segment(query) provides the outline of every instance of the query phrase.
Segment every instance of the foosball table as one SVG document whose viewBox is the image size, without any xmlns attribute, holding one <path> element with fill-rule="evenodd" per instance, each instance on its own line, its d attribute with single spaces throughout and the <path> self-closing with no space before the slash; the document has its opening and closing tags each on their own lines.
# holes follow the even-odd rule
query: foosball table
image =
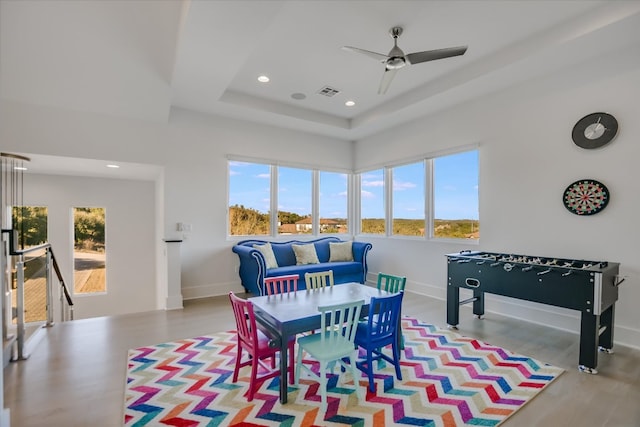
<svg viewBox="0 0 640 427">
<path fill-rule="evenodd" d="M 484 313 L 484 294 L 489 293 L 581 311 L 579 366 L 580 371 L 597 374 L 598 351 L 612 353 L 615 310 L 615 303 L 618 298 L 618 286 L 625 280 L 619 278 L 619 263 L 565 259 L 474 251 L 463 251 L 459 253 L 447 254 L 448 272 L 447 299 L 447 324 L 455 329 L 459 322 L 459 305 L 473 303 L 473 314 L 480 318 Z M 472 290 L 473 294 L 471 298 L 460 301 L 460 288 Z"/>
</svg>

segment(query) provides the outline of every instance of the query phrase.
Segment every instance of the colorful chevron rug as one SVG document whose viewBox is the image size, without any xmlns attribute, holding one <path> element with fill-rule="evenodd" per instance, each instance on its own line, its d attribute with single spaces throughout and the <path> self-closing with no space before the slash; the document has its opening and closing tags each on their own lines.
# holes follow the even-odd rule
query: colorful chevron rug
<svg viewBox="0 0 640 427">
<path fill-rule="evenodd" d="M 359 386 L 366 389 L 366 401 L 358 402 L 353 387 L 353 378 L 346 373 L 334 376 L 328 383 L 329 402 L 326 413 L 321 413 L 318 383 L 309 378 L 301 377 L 299 387 L 289 386 L 288 404 L 282 405 L 278 401 L 279 379 L 265 381 L 251 403 L 243 396 L 248 387 L 248 368 L 244 368 L 237 383 L 231 383 L 236 347 L 234 331 L 138 348 L 129 351 L 124 416 L 124 426 L 325 426 L 339 425 L 360 426 L 418 425 L 423 426 L 496 426 L 512 415 L 562 373 L 562 369 L 511 352 L 410 318 L 404 318 L 405 351 L 402 356 L 402 381 L 396 381 L 392 365 L 376 370 L 376 392 L 368 392 L 366 377 L 358 378 Z"/>
</svg>

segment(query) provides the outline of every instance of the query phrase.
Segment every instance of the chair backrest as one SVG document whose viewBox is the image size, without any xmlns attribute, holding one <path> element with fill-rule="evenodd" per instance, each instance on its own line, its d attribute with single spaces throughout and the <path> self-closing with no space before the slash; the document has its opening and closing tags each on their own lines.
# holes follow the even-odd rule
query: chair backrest
<svg viewBox="0 0 640 427">
<path fill-rule="evenodd" d="M 376 340 L 380 340 L 395 335 L 399 326 L 401 306 L 404 292 L 400 292 L 395 294 L 381 297 L 372 297 L 369 308 L 369 313 L 378 313 L 374 316 L 369 316 L 368 321 L 368 341 L 375 343 Z"/>
<path fill-rule="evenodd" d="M 394 293 L 404 291 L 406 282 L 406 277 L 402 276 L 396 276 L 379 272 L 377 282 L 377 288 L 380 290 L 384 290 L 388 292 Z"/>
<path fill-rule="evenodd" d="M 334 284 L 333 270 L 327 270 L 329 271 L 313 272 L 314 273 L 309 272 L 305 273 L 305 284 L 307 290 L 316 290 L 326 288 L 328 284 L 331 288 Z"/>
<path fill-rule="evenodd" d="M 248 350 L 250 351 L 258 341 L 257 334 L 257 326 L 252 303 L 250 301 L 237 297 L 233 292 L 229 292 L 229 296 L 234 314 L 235 317 L 238 339 L 245 343 Z"/>
<path fill-rule="evenodd" d="M 270 277 L 265 278 L 264 281 L 265 294 L 270 295 L 286 293 L 294 293 L 297 291 L 299 275 L 297 273 L 293 275 L 289 275 Z"/>
<path fill-rule="evenodd" d="M 321 347 L 328 349 L 332 348 L 332 343 L 339 338 L 342 342 L 345 338 L 350 342 L 354 342 L 361 309 L 365 300 L 360 300 L 351 302 L 317 307 L 321 314 Z"/>
</svg>

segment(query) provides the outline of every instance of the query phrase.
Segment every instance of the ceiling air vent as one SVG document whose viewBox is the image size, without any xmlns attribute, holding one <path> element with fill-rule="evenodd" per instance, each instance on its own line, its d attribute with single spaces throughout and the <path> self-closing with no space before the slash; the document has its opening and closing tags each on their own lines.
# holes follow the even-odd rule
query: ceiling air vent
<svg viewBox="0 0 640 427">
<path fill-rule="evenodd" d="M 328 97 L 332 97 L 339 93 L 340 93 L 340 91 L 336 89 L 329 86 L 323 86 L 317 93 L 324 96 Z"/>
</svg>

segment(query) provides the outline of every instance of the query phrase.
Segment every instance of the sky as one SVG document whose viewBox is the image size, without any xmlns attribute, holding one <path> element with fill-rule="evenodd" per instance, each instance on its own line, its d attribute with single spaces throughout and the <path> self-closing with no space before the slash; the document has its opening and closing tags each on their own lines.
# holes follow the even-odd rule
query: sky
<svg viewBox="0 0 640 427">
<path fill-rule="evenodd" d="M 434 163 L 434 215 L 436 219 L 478 219 L 478 150 L 435 158 Z M 229 205 L 241 205 L 267 214 L 270 207 L 270 165 L 231 161 L 229 165 L 230 182 L 229 187 Z M 393 218 L 423 219 L 425 215 L 424 196 L 425 192 L 424 161 L 411 164 L 393 167 Z M 312 177 L 311 170 L 284 167 L 280 166 L 278 170 L 278 210 L 292 212 L 304 216 L 311 213 Z M 347 174 L 321 171 L 320 178 L 320 218 L 347 218 Z M 384 218 L 384 182 L 383 169 L 361 173 L 361 218 Z"/>
</svg>

